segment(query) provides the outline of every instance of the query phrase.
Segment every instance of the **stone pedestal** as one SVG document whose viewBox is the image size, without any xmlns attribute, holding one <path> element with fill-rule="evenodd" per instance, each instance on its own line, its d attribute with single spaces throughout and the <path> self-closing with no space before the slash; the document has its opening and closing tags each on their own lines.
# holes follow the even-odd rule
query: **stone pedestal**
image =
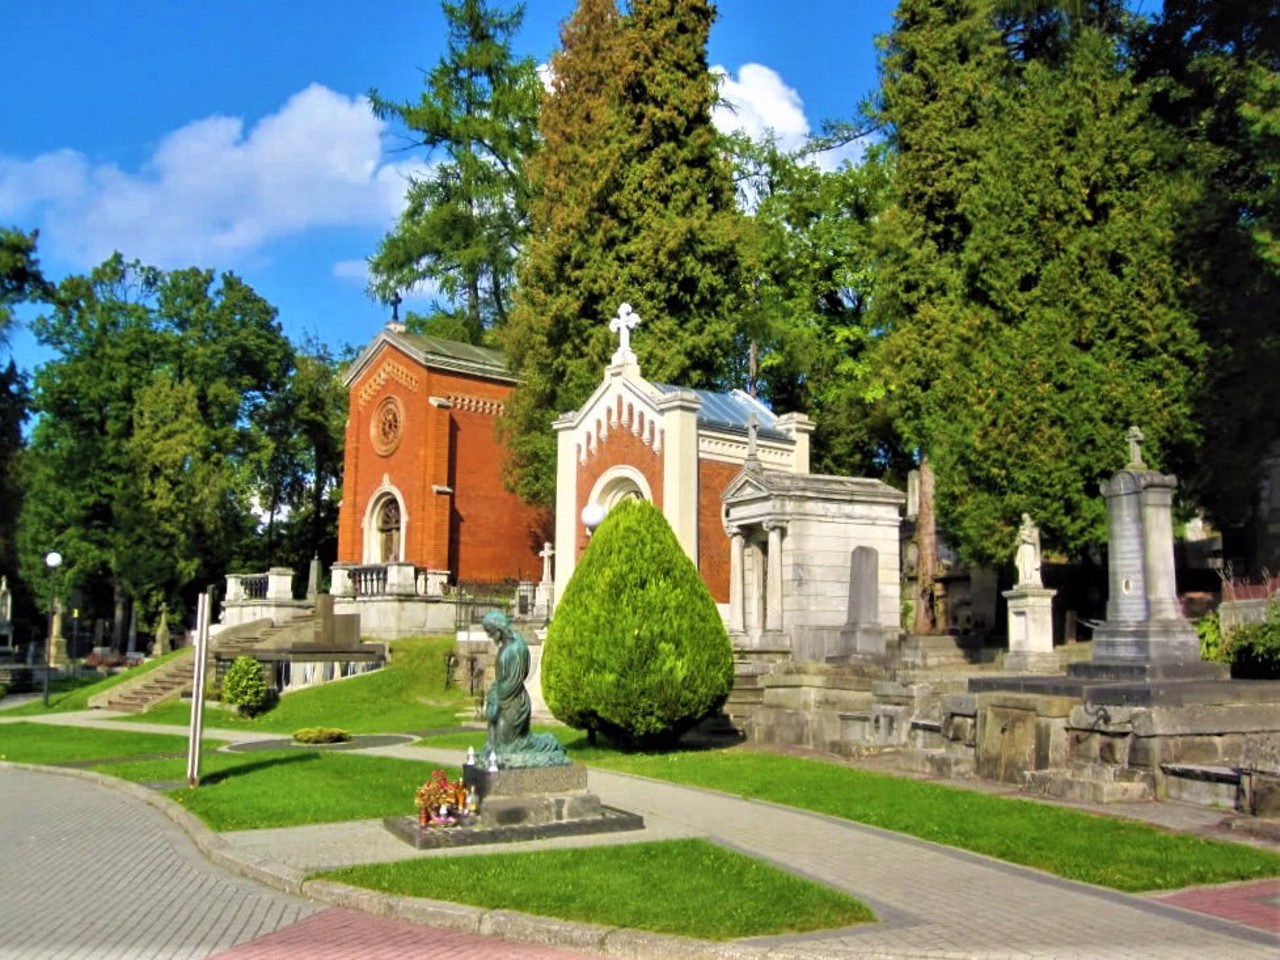
<svg viewBox="0 0 1280 960">
<path fill-rule="evenodd" d="M 70 665 L 70 661 L 68 653 L 68 647 L 66 638 L 61 636 L 56 636 L 53 640 L 50 652 L 50 666 L 56 669 L 65 669 Z"/>
<path fill-rule="evenodd" d="M 1005 669 L 1018 672 L 1041 672 L 1058 670 L 1058 661 L 1053 652 L 1052 601 L 1057 591 L 1039 586 L 1022 584 L 1003 593 L 1008 605 L 1008 652 L 1003 660 Z"/>
</svg>

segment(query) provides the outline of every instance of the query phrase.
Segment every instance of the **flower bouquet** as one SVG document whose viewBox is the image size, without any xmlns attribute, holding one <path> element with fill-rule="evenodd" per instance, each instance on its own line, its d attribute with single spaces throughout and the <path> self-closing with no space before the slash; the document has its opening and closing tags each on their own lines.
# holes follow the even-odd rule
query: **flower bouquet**
<svg viewBox="0 0 1280 960">
<path fill-rule="evenodd" d="M 453 826 L 459 823 L 474 810 L 474 793 L 468 790 L 461 780 L 451 782 L 443 770 L 432 771 L 431 777 L 415 792 L 415 803 L 419 810 L 419 821 L 421 826 Z"/>
</svg>

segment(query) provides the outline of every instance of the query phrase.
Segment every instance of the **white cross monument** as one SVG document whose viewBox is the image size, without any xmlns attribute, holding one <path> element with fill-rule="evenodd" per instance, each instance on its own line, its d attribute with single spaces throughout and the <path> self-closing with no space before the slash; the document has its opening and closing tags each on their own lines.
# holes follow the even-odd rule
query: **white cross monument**
<svg viewBox="0 0 1280 960">
<path fill-rule="evenodd" d="M 609 322 L 609 330 L 619 335 L 619 345 L 611 360 L 612 366 L 623 366 L 637 363 L 637 358 L 630 346 L 630 333 L 641 321 L 640 316 L 634 312 L 630 304 L 624 303 L 619 306 L 618 315 Z"/>
</svg>

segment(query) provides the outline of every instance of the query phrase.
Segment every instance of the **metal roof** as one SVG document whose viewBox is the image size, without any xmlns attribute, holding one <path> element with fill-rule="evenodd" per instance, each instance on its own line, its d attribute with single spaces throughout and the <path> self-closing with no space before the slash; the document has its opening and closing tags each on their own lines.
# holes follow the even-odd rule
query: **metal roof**
<svg viewBox="0 0 1280 960">
<path fill-rule="evenodd" d="M 652 385 L 665 394 L 684 389 L 695 394 L 701 402 L 697 418 L 699 425 L 746 435 L 748 431 L 748 418 L 755 412 L 759 422 L 758 437 L 789 442 L 792 438 L 777 427 L 777 417 L 766 405 L 739 389 L 724 393 L 700 389 L 682 388 L 670 385 L 656 383 Z"/>
</svg>

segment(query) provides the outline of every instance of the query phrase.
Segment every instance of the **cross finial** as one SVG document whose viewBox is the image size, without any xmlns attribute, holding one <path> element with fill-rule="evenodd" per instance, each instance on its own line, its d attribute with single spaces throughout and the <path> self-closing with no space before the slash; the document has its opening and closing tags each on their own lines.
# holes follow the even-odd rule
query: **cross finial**
<svg viewBox="0 0 1280 960">
<path fill-rule="evenodd" d="M 640 316 L 634 312 L 630 304 L 622 303 L 619 308 L 617 316 L 612 319 L 609 324 L 610 331 L 619 335 L 619 346 L 612 359 L 612 365 L 619 366 L 636 362 L 636 357 L 630 346 L 630 333 L 641 321 Z"/>
<path fill-rule="evenodd" d="M 757 453 L 759 422 L 758 416 L 754 412 L 749 415 L 747 420 L 748 442 L 748 451 L 747 456 L 748 460 L 753 461 L 757 459 Z"/>
<path fill-rule="evenodd" d="M 1144 439 L 1144 433 L 1135 425 L 1129 428 L 1126 436 L 1129 446 L 1129 466 L 1143 467 L 1141 444 Z"/>
<path fill-rule="evenodd" d="M 397 290 L 392 295 L 389 301 L 393 310 L 391 322 L 395 323 L 399 322 L 398 312 L 398 308 L 402 300 Z"/>
</svg>

